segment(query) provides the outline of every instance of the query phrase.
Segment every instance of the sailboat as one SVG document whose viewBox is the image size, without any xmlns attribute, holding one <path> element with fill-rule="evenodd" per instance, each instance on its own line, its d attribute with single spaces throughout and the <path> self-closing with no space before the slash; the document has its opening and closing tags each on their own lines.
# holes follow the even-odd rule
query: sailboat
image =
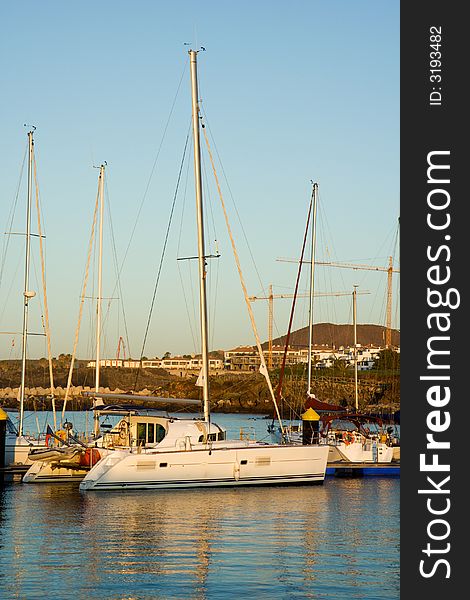
<svg viewBox="0 0 470 600">
<path fill-rule="evenodd" d="M 65 422 L 62 429 L 54 431 L 48 430 L 48 447 L 39 449 L 32 448 L 29 453 L 29 460 L 32 464 L 22 479 L 24 483 L 32 483 L 68 480 L 69 481 L 79 481 L 85 476 L 87 469 L 102 456 L 98 450 L 93 451 L 88 444 L 76 439 L 72 433 L 72 423 Z M 95 384 L 96 392 L 99 392 L 99 380 L 101 316 L 102 278 L 103 216 L 104 212 L 104 187 L 105 165 L 101 165 L 98 180 L 98 189 L 92 233 L 89 251 L 94 237 L 95 220 L 99 207 L 99 246 L 98 269 L 98 285 L 96 317 L 96 355 Z M 79 329 L 82 308 L 86 290 L 86 278 L 85 278 L 80 309 L 79 323 L 77 329 L 69 374 L 69 379 L 62 412 L 62 419 L 64 419 L 68 393 L 70 387 Z M 92 446 L 98 446 L 98 439 L 93 441 Z M 103 439 L 99 438 L 99 445 L 102 446 Z M 95 414 L 95 425 L 97 420 Z M 95 435 L 97 430 L 95 426 Z"/>
<path fill-rule="evenodd" d="M 318 184 L 314 182 L 312 192 L 313 215 L 311 233 L 309 306 L 308 334 L 307 383 L 306 400 L 304 404 L 305 416 L 311 409 L 321 416 L 321 434 L 318 443 L 327 445 L 329 450 L 328 463 L 341 461 L 356 462 L 369 462 L 386 463 L 391 462 L 393 457 L 392 438 L 389 432 L 385 430 L 381 420 L 358 413 L 357 333 L 357 286 L 354 286 L 353 295 L 354 365 L 355 414 L 347 413 L 341 407 L 318 400 L 313 392 L 312 379 L 313 316 L 314 310 L 315 258 L 316 240 L 316 219 L 318 195 Z M 299 424 L 291 424 L 284 427 L 284 431 L 273 423 L 267 428 L 273 439 L 279 439 L 282 435 L 286 436 L 291 443 L 302 444 L 304 421 Z"/>
<path fill-rule="evenodd" d="M 322 438 L 329 448 L 329 463 L 343 461 L 364 463 L 368 462 L 381 463 L 388 463 L 392 462 L 394 454 L 391 434 L 385 430 L 381 420 L 370 416 L 358 413 L 358 380 L 357 357 L 357 286 L 354 286 L 353 295 L 354 362 L 355 413 L 340 413 L 323 419 Z"/>
<path fill-rule="evenodd" d="M 93 465 L 103 457 L 117 449 L 151 446 L 160 440 L 162 436 L 158 419 L 150 410 L 136 406 L 105 405 L 103 398 L 110 399 L 114 402 L 127 399 L 138 400 L 157 400 L 152 397 L 134 396 L 126 394 L 104 394 L 100 392 L 100 373 L 102 314 L 101 307 L 102 295 L 103 229 L 105 165 L 101 165 L 98 181 L 98 190 L 95 208 L 95 218 L 99 211 L 98 238 L 98 275 L 96 305 L 95 390 L 93 394 L 94 402 L 92 407 L 94 424 L 92 437 L 85 441 L 77 439 L 72 432 L 72 424 L 64 420 L 67 401 L 76 350 L 83 303 L 86 293 L 86 280 L 82 289 L 80 310 L 65 399 L 62 411 L 62 427 L 55 431 L 48 429 L 46 446 L 29 448 L 28 460 L 31 465 L 23 477 L 23 483 L 77 482 L 82 480 Z M 188 405 L 196 401 L 176 399 L 172 402 Z M 89 256 L 94 235 L 94 225 L 90 241 Z M 113 426 L 109 421 L 110 417 L 116 422 Z M 100 424 L 102 416 L 106 421 Z"/>
<path fill-rule="evenodd" d="M 316 227 L 318 196 L 318 183 L 313 183 L 308 214 L 297 278 L 289 325 L 286 338 L 284 358 L 281 369 L 277 391 L 278 398 L 281 399 L 285 364 L 295 305 L 300 278 L 309 226 L 311 230 L 310 269 L 309 294 L 308 329 L 307 379 L 306 401 L 302 410 L 308 411 L 309 408 L 318 415 L 323 413 L 342 409 L 336 406 L 317 400 L 312 390 L 312 365 L 313 330 L 314 282 L 315 248 L 316 244 Z M 303 443 L 303 422 L 296 422 L 292 421 L 280 428 L 273 419 L 272 423 L 268 427 L 268 432 L 273 440 L 280 440 L 284 439 L 290 442 L 299 444 Z"/>
<path fill-rule="evenodd" d="M 30 300 L 35 297 L 36 293 L 29 289 L 31 241 L 31 222 L 33 178 L 34 144 L 33 135 L 35 127 L 28 134 L 28 171 L 26 225 L 25 240 L 25 258 L 23 302 L 22 349 L 21 374 L 21 380 L 19 392 L 19 418 L 18 430 L 8 416 L 6 425 L 5 450 L 5 458 L 4 463 L 6 467 L 19 467 L 30 464 L 29 455 L 30 449 L 44 447 L 44 441 L 36 438 L 26 437 L 24 433 L 24 409 L 26 374 L 29 305 Z"/>
<path fill-rule="evenodd" d="M 192 99 L 192 124 L 194 143 L 194 161 L 198 240 L 199 297 L 202 356 L 202 367 L 201 376 L 204 416 L 197 419 L 180 419 L 162 416 L 157 420 L 162 439 L 151 448 L 134 448 L 114 451 L 99 461 L 86 475 L 80 484 L 80 490 L 153 489 L 284 484 L 322 483 L 325 477 L 328 447 L 315 444 L 298 446 L 286 444 L 268 444 L 263 442 L 227 439 L 226 430 L 211 420 L 208 378 L 209 367 L 205 253 L 201 165 L 199 109 L 197 74 L 197 51 L 189 50 Z"/>
</svg>

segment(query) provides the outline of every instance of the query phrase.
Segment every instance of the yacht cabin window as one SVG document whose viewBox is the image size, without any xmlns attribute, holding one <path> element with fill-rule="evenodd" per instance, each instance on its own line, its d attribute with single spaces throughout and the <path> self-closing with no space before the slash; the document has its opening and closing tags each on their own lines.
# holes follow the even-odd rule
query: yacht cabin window
<svg viewBox="0 0 470 600">
<path fill-rule="evenodd" d="M 222 431 L 217 433 L 212 433 L 207 436 L 207 441 L 218 441 L 225 440 L 226 438 L 226 432 Z M 200 443 L 204 442 L 204 435 L 200 435 L 198 440 Z"/>
<path fill-rule="evenodd" d="M 137 423 L 137 440 L 136 438 L 137 445 L 141 445 L 158 443 L 164 438 L 166 434 L 166 430 L 161 424 L 157 423 L 147 423 Z"/>
</svg>

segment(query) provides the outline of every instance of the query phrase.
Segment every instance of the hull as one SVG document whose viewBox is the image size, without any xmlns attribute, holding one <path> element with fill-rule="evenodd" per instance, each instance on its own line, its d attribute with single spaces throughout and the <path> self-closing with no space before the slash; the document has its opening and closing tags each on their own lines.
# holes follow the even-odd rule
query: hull
<svg viewBox="0 0 470 600">
<path fill-rule="evenodd" d="M 352 443 L 347 443 L 343 441 L 329 439 L 321 442 L 328 445 L 329 451 L 328 458 L 328 462 L 336 462 L 340 461 L 357 462 L 389 463 L 393 460 L 399 459 L 399 450 L 384 443 L 373 440 L 369 440 L 361 437 L 359 441 L 355 441 Z M 302 445 L 302 432 L 294 431 L 287 431 L 289 436 L 290 443 L 298 445 Z M 280 443 L 282 437 L 279 428 L 268 430 L 274 442 Z"/>
<path fill-rule="evenodd" d="M 80 490 L 153 489 L 172 489 L 179 488 L 212 487 L 314 483 L 323 483 L 325 476 L 328 452 L 328 448 L 320 446 L 290 446 L 248 445 L 232 448 L 192 449 L 188 451 L 158 451 L 142 453 L 132 453 L 124 451 L 115 452 L 102 460 L 90 470 L 80 484 Z"/>
<path fill-rule="evenodd" d="M 90 470 L 88 463 L 83 464 L 83 458 L 80 453 L 80 449 L 72 448 L 62 452 L 56 449 L 49 449 L 49 452 L 45 451 L 42 455 L 50 454 L 49 459 L 41 460 L 36 459 L 23 477 L 23 483 L 33 483 L 76 482 L 81 481 Z M 100 448 L 99 451 L 102 456 L 110 451 Z M 94 448 L 90 448 L 86 452 L 99 452 Z M 69 459 L 65 458 L 68 452 L 70 456 Z"/>
<path fill-rule="evenodd" d="M 78 469 L 55 467 L 49 462 L 35 461 L 25 475 L 23 477 L 22 481 L 25 483 L 38 483 L 71 482 L 79 482 L 84 478 L 88 471 L 85 469 Z"/>
<path fill-rule="evenodd" d="M 5 467 L 11 467 L 21 465 L 31 465 L 32 462 L 29 457 L 29 453 L 32 448 L 41 448 L 46 449 L 45 442 L 30 441 L 22 436 L 18 436 L 15 434 L 7 433 L 5 443 Z"/>
<path fill-rule="evenodd" d="M 388 463 L 392 462 L 393 456 L 393 448 L 379 442 L 369 441 L 365 443 L 355 442 L 348 444 L 340 442 L 329 445 L 330 451 L 328 461 L 331 462 L 343 461 L 365 463 L 369 462 L 374 463 Z"/>
</svg>

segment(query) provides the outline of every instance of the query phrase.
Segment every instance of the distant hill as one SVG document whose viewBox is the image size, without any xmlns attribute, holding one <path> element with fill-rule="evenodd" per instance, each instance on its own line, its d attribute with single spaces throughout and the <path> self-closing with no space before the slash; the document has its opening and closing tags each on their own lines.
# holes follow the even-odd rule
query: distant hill
<svg viewBox="0 0 470 600">
<path fill-rule="evenodd" d="M 313 343 L 316 345 L 324 345 L 337 348 L 341 346 L 353 345 L 354 341 L 354 330 L 352 324 L 314 323 L 313 332 Z M 356 328 L 357 330 L 357 343 L 363 345 L 369 345 L 384 346 L 385 342 L 385 327 L 380 325 L 366 324 L 358 324 Z M 308 344 L 308 326 L 290 333 L 290 347 L 306 347 Z M 392 346 L 400 346 L 400 332 L 392 328 L 391 337 Z M 273 339 L 273 345 L 285 346 L 285 336 Z M 267 346 L 266 342 L 263 347 Z"/>
</svg>

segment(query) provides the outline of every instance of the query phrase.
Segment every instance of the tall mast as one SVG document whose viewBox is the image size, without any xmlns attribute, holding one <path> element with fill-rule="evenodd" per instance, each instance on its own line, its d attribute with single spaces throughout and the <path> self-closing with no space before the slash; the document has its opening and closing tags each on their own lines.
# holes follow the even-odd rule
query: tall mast
<svg viewBox="0 0 470 600">
<path fill-rule="evenodd" d="M 33 156 L 33 130 L 28 133 L 28 156 L 29 154 L 28 169 L 27 200 L 26 229 L 25 269 L 23 297 L 24 301 L 23 312 L 22 347 L 22 364 L 20 394 L 20 406 L 19 435 L 23 435 L 24 408 L 25 386 L 26 364 L 27 340 L 29 299 L 35 296 L 34 292 L 29 291 L 30 248 L 31 234 L 31 215 L 32 193 L 32 176 L 33 170 L 32 166 Z"/>
<path fill-rule="evenodd" d="M 101 325 L 102 281 L 102 261 L 103 239 L 103 227 L 104 205 L 104 172 L 105 168 L 102 164 L 100 168 L 98 192 L 100 203 L 99 236 L 98 272 L 98 285 L 97 294 L 96 317 L 96 353 L 95 388 L 95 392 L 98 393 L 100 380 L 100 347 Z"/>
<path fill-rule="evenodd" d="M 308 356 L 308 371 L 307 394 L 309 397 L 311 394 L 312 368 L 312 353 L 313 331 L 313 310 L 314 288 L 314 274 L 315 258 L 316 236 L 316 224 L 317 200 L 318 184 L 314 182 L 312 191 L 313 197 L 313 212 L 312 225 L 311 248 L 310 284 L 310 294 L 309 317 L 309 333 Z"/>
<path fill-rule="evenodd" d="M 103 243 L 103 229 L 104 207 L 104 188 L 105 166 L 101 164 L 98 185 L 99 209 L 99 240 L 98 269 L 98 282 L 96 312 L 96 333 L 95 372 L 95 395 L 98 395 L 100 382 L 100 351 L 101 329 L 102 290 L 102 265 Z M 94 420 L 94 430 L 95 436 L 99 431 L 99 421 L 97 413 L 95 411 Z"/>
<path fill-rule="evenodd" d="M 189 50 L 190 60 L 191 85 L 192 95 L 192 122 L 194 142 L 194 162 L 196 197 L 197 220 L 198 236 L 198 261 L 200 288 L 200 310 L 201 332 L 202 358 L 202 380 L 204 411 L 204 419 L 207 424 L 209 421 L 208 363 L 209 365 L 208 352 L 208 333 L 206 287 L 206 274 L 203 211 L 202 185 L 201 170 L 200 141 L 199 114 L 198 90 L 197 73 L 197 51 Z"/>
<path fill-rule="evenodd" d="M 357 361 L 357 285 L 354 285 L 353 296 L 353 315 L 354 337 L 354 364 L 355 386 L 355 405 L 356 413 L 358 410 L 358 384 Z"/>
</svg>

